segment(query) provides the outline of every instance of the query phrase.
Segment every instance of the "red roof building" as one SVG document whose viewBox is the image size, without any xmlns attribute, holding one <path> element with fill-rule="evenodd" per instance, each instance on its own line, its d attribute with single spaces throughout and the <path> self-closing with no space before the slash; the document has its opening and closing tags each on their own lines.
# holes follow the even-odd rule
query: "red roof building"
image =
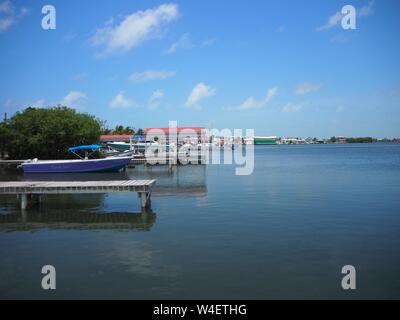
<svg viewBox="0 0 400 320">
<path fill-rule="evenodd" d="M 181 127 L 179 128 L 147 128 L 145 129 L 145 133 L 147 133 L 151 131 L 157 131 L 167 133 L 175 133 L 176 135 L 176 132 L 180 133 L 185 131 L 189 132 L 190 131 L 200 134 L 204 133 L 206 129 L 205 127 Z"/>
<path fill-rule="evenodd" d="M 103 142 L 129 142 L 132 135 L 104 135 L 100 136 L 100 141 Z"/>
</svg>

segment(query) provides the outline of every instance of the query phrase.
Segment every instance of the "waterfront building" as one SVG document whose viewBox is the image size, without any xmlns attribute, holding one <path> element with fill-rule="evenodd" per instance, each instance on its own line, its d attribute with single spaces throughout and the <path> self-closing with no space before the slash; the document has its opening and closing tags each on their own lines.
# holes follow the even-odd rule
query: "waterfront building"
<svg viewBox="0 0 400 320">
<path fill-rule="evenodd" d="M 146 141 L 151 141 L 157 142 L 161 144 L 166 144 L 170 143 L 181 145 L 185 144 L 189 144 L 196 145 L 202 143 L 207 143 L 209 139 L 206 135 L 206 131 L 207 131 L 205 127 L 182 127 L 178 128 L 146 128 L 145 131 Z"/>
<path fill-rule="evenodd" d="M 132 136 L 133 135 L 103 135 L 101 136 L 100 137 L 100 141 L 101 143 L 116 142 L 124 142 L 129 143 Z"/>
</svg>

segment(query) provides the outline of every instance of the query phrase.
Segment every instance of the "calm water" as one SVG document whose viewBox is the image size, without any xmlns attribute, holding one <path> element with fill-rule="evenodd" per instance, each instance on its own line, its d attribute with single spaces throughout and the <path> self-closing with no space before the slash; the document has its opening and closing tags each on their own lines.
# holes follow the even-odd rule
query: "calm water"
<svg viewBox="0 0 400 320">
<path fill-rule="evenodd" d="M 288 146 L 257 147 L 255 151 L 256 168 L 252 176 L 236 177 L 233 166 L 182 166 L 171 175 L 162 167 L 147 169 L 138 167 L 123 174 L 90 176 L 93 180 L 115 179 L 156 178 L 158 186 L 152 198 L 152 212 L 138 213 L 139 202 L 135 194 L 80 195 L 48 196 L 43 204 L 21 215 L 16 197 L 0 196 L 0 298 L 65 298 L 198 299 L 337 298 L 400 298 L 400 144 L 370 144 L 364 145 Z M 57 289 L 49 293 L 41 289 L 41 267 L 47 264 L 55 265 L 57 272 Z M 341 289 L 341 267 L 350 264 L 357 268 L 357 291 L 346 292 Z M 0 180 L 31 179 L 22 175 L 1 172 Z M 88 177 L 63 175 L 62 179 L 84 179 Z M 33 177 L 33 179 L 61 179 L 57 177 Z"/>
</svg>

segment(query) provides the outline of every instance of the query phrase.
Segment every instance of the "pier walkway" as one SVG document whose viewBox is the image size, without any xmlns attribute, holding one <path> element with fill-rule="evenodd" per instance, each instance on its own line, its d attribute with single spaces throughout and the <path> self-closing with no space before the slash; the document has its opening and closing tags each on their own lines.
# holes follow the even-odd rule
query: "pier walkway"
<svg viewBox="0 0 400 320">
<path fill-rule="evenodd" d="M 0 182 L 0 194 L 11 194 L 18 195 L 21 200 L 21 209 L 26 209 L 30 198 L 35 198 L 40 202 L 43 194 L 73 194 L 96 193 L 125 192 L 137 192 L 140 199 L 142 208 L 146 208 L 150 206 L 150 200 L 152 189 L 156 182 L 156 180 L 125 180 L 123 181 L 65 181 L 61 182 L 32 181 Z"/>
</svg>

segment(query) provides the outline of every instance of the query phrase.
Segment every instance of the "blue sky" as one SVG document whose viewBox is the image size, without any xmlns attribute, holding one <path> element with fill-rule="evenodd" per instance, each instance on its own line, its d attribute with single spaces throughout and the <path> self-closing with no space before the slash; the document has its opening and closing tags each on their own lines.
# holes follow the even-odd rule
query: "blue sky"
<svg viewBox="0 0 400 320">
<path fill-rule="evenodd" d="M 29 105 L 42 106 L 65 104 L 103 119 L 111 126 L 118 124 L 140 127 L 168 126 L 168 120 L 177 120 L 180 126 L 204 126 L 216 128 L 254 128 L 257 135 L 299 136 L 400 136 L 400 41 L 400 2 L 395 0 L 355 1 L 284 0 L 276 1 L 134 1 L 120 0 L 76 1 L 40 1 L 0 0 L 0 112 L 11 114 Z M 357 8 L 357 30 L 344 30 L 335 17 L 347 3 Z M 56 30 L 42 30 L 42 6 L 50 4 L 56 8 Z"/>
</svg>

